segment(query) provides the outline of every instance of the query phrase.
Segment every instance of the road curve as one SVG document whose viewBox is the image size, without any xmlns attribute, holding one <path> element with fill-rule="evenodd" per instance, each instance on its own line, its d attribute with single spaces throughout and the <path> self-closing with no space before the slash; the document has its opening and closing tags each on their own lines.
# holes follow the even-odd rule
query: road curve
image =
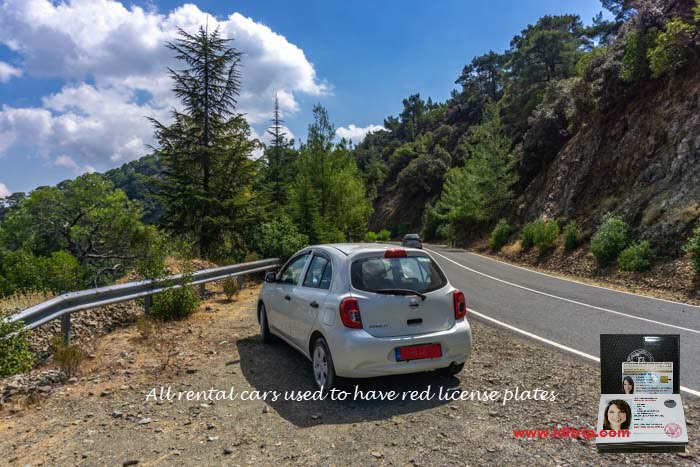
<svg viewBox="0 0 700 467">
<path fill-rule="evenodd" d="M 679 334 L 681 340 L 680 381 L 683 391 L 700 397 L 700 307 L 611 290 L 546 275 L 457 249 L 425 244 L 425 248 L 438 261 L 453 285 L 466 293 L 468 309 L 473 310 L 472 317 L 503 327 L 596 362 L 599 357 L 599 334 L 606 333 Z"/>
</svg>

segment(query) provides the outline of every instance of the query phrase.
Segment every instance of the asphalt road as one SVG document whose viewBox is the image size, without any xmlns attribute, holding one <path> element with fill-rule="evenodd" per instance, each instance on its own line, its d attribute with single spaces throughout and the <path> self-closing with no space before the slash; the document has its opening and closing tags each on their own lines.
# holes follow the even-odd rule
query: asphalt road
<svg viewBox="0 0 700 467">
<path fill-rule="evenodd" d="M 466 293 L 468 307 L 472 312 L 471 317 L 506 328 L 590 360 L 597 360 L 599 356 L 599 335 L 603 333 L 679 334 L 681 341 L 680 380 L 682 391 L 700 396 L 700 307 L 625 293 L 557 278 L 514 266 L 462 250 L 431 245 L 424 246 L 439 263 L 454 286 Z"/>
</svg>

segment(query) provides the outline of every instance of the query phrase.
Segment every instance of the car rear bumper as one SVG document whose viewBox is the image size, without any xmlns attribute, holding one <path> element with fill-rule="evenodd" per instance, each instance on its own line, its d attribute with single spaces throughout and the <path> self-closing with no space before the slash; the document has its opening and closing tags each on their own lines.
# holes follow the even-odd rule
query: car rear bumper
<svg viewBox="0 0 700 467">
<path fill-rule="evenodd" d="M 459 364 L 465 362 L 469 358 L 471 351 L 471 330 L 467 319 L 461 319 L 451 328 L 447 330 L 426 334 L 396 337 L 375 337 L 363 330 L 347 330 L 329 342 L 336 373 L 339 377 L 360 378 L 388 375 L 412 373 L 444 368 L 453 363 Z M 409 361 L 396 361 L 395 349 L 398 347 L 432 343 L 441 343 L 442 356 L 438 358 L 425 359 Z"/>
</svg>

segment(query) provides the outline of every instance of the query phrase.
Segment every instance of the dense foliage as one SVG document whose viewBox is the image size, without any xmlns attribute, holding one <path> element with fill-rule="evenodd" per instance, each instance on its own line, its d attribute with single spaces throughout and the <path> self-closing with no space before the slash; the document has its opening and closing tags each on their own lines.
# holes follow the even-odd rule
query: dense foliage
<svg viewBox="0 0 700 467">
<path fill-rule="evenodd" d="M 645 271 L 650 269 L 655 255 L 648 241 L 642 241 L 633 243 L 622 251 L 619 256 L 618 261 L 620 269 L 627 271 Z"/>
<path fill-rule="evenodd" d="M 501 249 L 507 242 L 509 236 L 513 229 L 513 228 L 505 219 L 501 219 L 496 225 L 493 230 L 490 236 L 489 241 L 489 246 L 492 250 L 497 251 Z"/>
<path fill-rule="evenodd" d="M 58 293 L 107 283 L 127 270 L 147 255 L 151 241 L 157 235 L 152 227 L 144 226 L 141 221 L 142 211 L 139 202 L 129 200 L 125 193 L 97 174 L 86 174 L 72 181 L 63 182 L 56 187 L 42 187 L 32 192 L 8 211 L 0 227 L 0 295 L 8 295 L 17 290 L 44 290 Z"/>
<path fill-rule="evenodd" d="M 563 230 L 563 244 L 565 250 L 571 250 L 577 247 L 580 241 L 580 234 L 577 222 L 573 220 L 566 224 Z"/>
<path fill-rule="evenodd" d="M 695 271 L 700 275 L 700 223 L 698 223 L 685 246 L 684 245 L 684 250 L 690 257 L 693 263 Z"/>
<path fill-rule="evenodd" d="M 17 373 L 23 372 L 31 369 L 34 361 L 34 355 L 28 350 L 27 334 L 27 330 L 21 322 L 9 323 L 4 316 L 0 315 L 0 378 Z"/>
<path fill-rule="evenodd" d="M 554 247 L 555 242 L 559 235 L 560 231 L 559 225 L 557 221 L 552 219 L 538 219 L 537 221 L 526 224 L 521 232 L 520 240 L 522 248 L 528 249 L 536 245 L 540 255 L 545 254 Z"/>
<path fill-rule="evenodd" d="M 409 223 L 409 228 L 422 231 L 425 237 L 458 240 L 471 230 L 482 232 L 503 215 L 511 218 L 521 215 L 516 200 L 550 165 L 562 148 L 579 129 L 601 121 L 602 115 L 640 95 L 647 82 L 672 78 L 696 67 L 700 56 L 700 2 L 693 0 L 672 1 L 662 0 L 603 0 L 603 6 L 615 16 L 608 21 L 599 13 L 588 26 L 576 15 L 544 16 L 514 36 L 508 49 L 502 52 L 490 51 L 471 60 L 455 80 L 458 87 L 444 103 L 423 100 L 418 93 L 403 100 L 403 110 L 398 117 L 390 116 L 384 120 L 385 130 L 368 135 L 354 152 L 376 206 L 408 199 L 421 215 L 396 215 L 387 226 L 395 236 Z M 479 189 L 491 177 L 473 169 L 483 164 L 484 158 L 503 168 L 512 166 L 514 171 L 488 190 Z M 484 146 L 480 153 L 472 151 L 484 124 L 496 122 L 502 143 Z M 575 244 L 573 232 L 569 232 L 568 249 Z M 505 192 L 505 201 L 500 209 L 484 208 L 504 201 Z M 379 227 L 384 219 L 372 219 L 371 223 Z M 496 109 L 497 121 L 489 108 Z M 470 162 L 478 154 L 482 159 Z M 504 154 L 512 156 L 507 163 Z"/>
<path fill-rule="evenodd" d="M 614 216 L 606 216 L 606 217 L 591 240 L 591 250 L 599 266 L 604 267 L 615 261 L 622 250 L 626 248 L 628 244 L 628 225 L 621 218 Z"/>
</svg>

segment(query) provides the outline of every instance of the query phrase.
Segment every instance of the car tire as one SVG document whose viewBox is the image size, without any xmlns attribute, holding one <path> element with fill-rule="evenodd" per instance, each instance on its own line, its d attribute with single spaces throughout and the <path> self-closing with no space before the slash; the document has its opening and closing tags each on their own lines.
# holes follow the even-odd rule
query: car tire
<svg viewBox="0 0 700 467">
<path fill-rule="evenodd" d="M 267 344 L 272 343 L 273 337 L 270 331 L 267 317 L 265 305 L 261 303 L 259 310 L 259 315 L 260 335 L 263 343 Z"/>
<path fill-rule="evenodd" d="M 315 385 L 325 393 L 336 387 L 337 379 L 331 354 L 327 344 L 323 337 L 319 337 L 314 343 L 312 354 L 312 368 Z"/>
<path fill-rule="evenodd" d="M 454 364 L 454 363 L 447 367 L 438 370 L 438 372 L 442 375 L 446 377 L 450 377 L 455 376 L 461 372 L 464 368 L 465 364 L 464 362 L 460 364 Z"/>
</svg>

